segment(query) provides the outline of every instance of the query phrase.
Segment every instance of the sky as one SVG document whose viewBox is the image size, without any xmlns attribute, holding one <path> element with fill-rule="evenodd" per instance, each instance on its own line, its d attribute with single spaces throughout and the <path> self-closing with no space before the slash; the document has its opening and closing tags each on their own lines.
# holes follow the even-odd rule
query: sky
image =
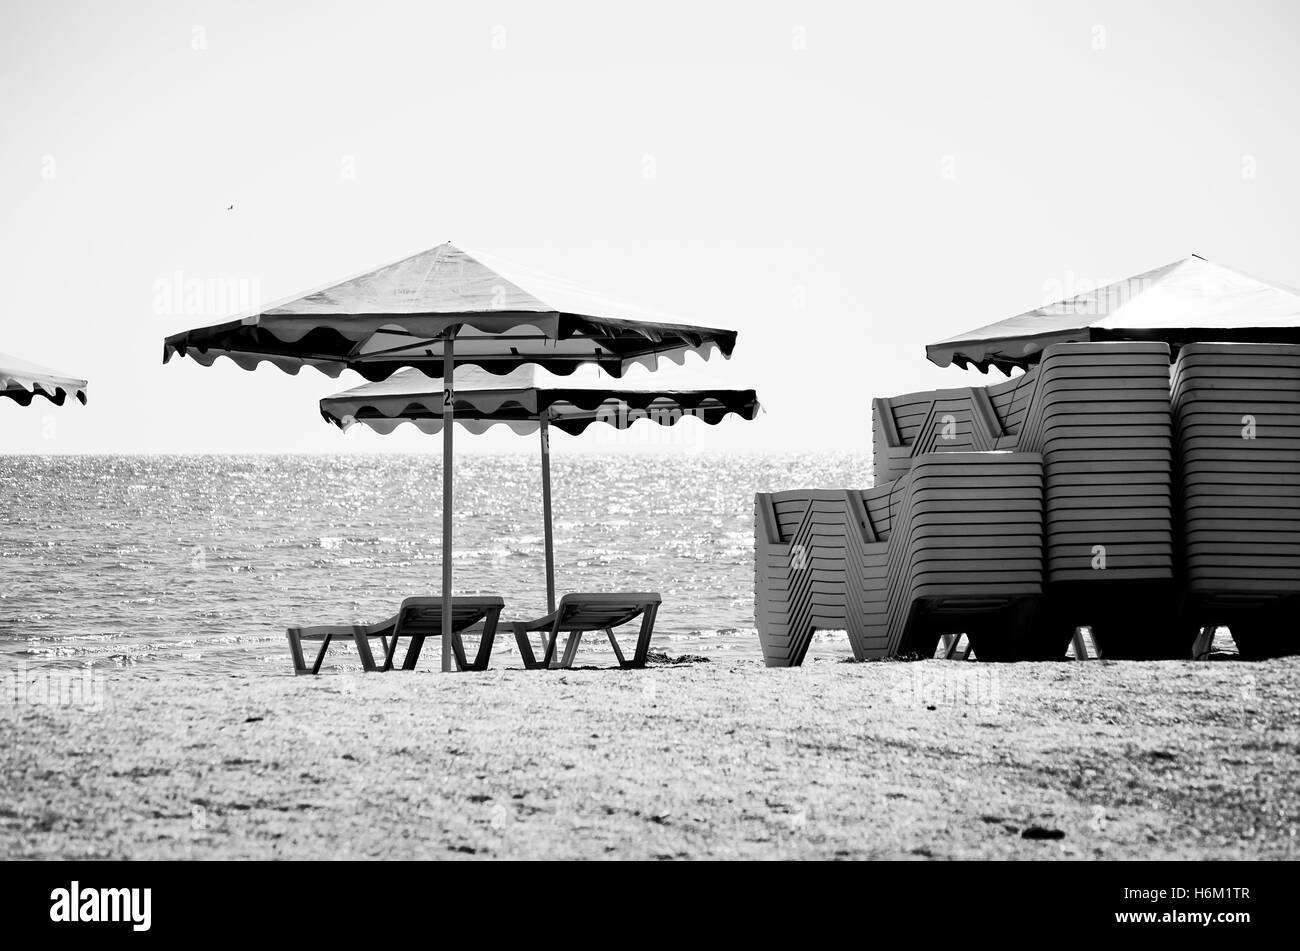
<svg viewBox="0 0 1300 951">
<path fill-rule="evenodd" d="M 712 428 L 688 419 L 668 437 L 642 422 L 626 433 L 555 437 L 556 451 L 868 451 L 871 397 L 990 381 L 974 372 L 928 364 L 924 344 L 1195 253 L 1268 279 L 1300 286 L 1295 225 L 1300 209 L 1300 6 L 1286 2 L 846 2 L 474 3 L 7 2 L 0 42 L 0 350 L 90 379 L 89 406 L 0 403 L 0 451 L 12 453 L 440 452 L 440 441 L 406 426 L 386 438 L 357 427 L 345 436 L 320 420 L 316 400 L 361 382 L 351 372 L 339 378 L 162 359 L 162 337 L 365 270 L 449 240 L 697 322 L 739 331 L 734 358 L 693 367 L 726 385 L 755 387 L 767 412 Z M 500 432 L 458 438 L 457 452 L 537 451 L 529 440 Z"/>
</svg>

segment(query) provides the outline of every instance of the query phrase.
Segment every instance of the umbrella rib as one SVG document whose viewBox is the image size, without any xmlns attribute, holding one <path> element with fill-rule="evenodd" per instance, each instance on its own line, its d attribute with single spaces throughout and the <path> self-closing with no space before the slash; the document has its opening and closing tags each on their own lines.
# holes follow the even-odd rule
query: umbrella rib
<svg viewBox="0 0 1300 951">
<path fill-rule="evenodd" d="M 425 341 L 431 345 L 440 339 L 436 337 L 429 337 L 406 332 L 402 332 L 404 336 L 409 336 L 413 342 L 401 344 L 372 351 L 363 355 L 356 352 L 359 348 L 365 344 L 365 339 L 357 343 L 349 355 L 349 359 L 362 362 L 408 350 L 415 346 L 420 346 L 413 341 Z M 496 338 L 521 342 L 548 341 L 552 339 L 543 334 L 539 335 L 518 335 L 505 338 Z M 389 334 L 397 331 L 384 331 Z"/>
<path fill-rule="evenodd" d="M 347 362 L 350 358 L 345 355 L 325 353 L 301 352 L 291 354 L 269 348 L 255 349 L 244 347 L 218 346 L 204 346 L 186 343 L 184 347 L 184 353 L 212 353 L 230 355 L 237 355 L 248 354 L 267 357 L 280 357 L 293 360 L 308 361 L 312 360 L 331 363 L 340 363 Z"/>
<path fill-rule="evenodd" d="M 358 359 L 366 359 L 398 353 L 421 345 L 413 342 L 371 351 L 363 355 L 357 355 Z M 536 337 L 509 337 L 510 341 L 542 341 L 551 339 L 544 336 Z M 426 340 L 431 346 L 438 338 L 429 338 L 413 337 L 413 340 Z M 358 348 L 364 341 L 357 343 Z"/>
</svg>

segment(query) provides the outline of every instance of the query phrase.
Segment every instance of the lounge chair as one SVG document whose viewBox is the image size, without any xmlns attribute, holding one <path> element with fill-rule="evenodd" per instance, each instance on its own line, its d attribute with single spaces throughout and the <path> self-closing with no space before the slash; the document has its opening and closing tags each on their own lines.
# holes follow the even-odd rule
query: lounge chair
<svg viewBox="0 0 1300 951">
<path fill-rule="evenodd" d="M 365 671 L 391 670 L 399 638 L 407 637 L 411 639 L 402 667 L 406 670 L 414 669 L 425 639 L 440 636 L 442 629 L 442 597 L 413 597 L 406 599 L 393 617 L 373 625 L 329 625 L 288 628 L 287 633 L 296 674 L 317 674 L 332 640 L 351 638 L 355 643 Z M 458 669 L 462 671 L 487 669 L 504 600 L 496 596 L 458 597 L 452 599 L 452 647 Z M 481 621 L 483 625 L 479 647 L 473 663 L 468 662 L 464 651 L 461 634 Z M 305 640 L 322 642 L 314 663 L 308 668 L 301 643 Z M 368 640 L 378 637 L 384 649 L 383 667 L 377 667 Z"/>
<path fill-rule="evenodd" d="M 568 668 L 572 666 L 582 635 L 594 631 L 605 631 L 621 668 L 641 668 L 645 665 L 655 619 L 662 597 L 657 593 L 620 593 L 612 594 L 576 593 L 562 596 L 557 610 L 534 621 L 512 623 L 521 657 L 527 669 Z M 634 655 L 628 661 L 614 636 L 613 629 L 639 617 L 643 617 Z M 529 635 L 540 631 L 542 642 L 542 660 L 537 660 Z M 557 658 L 559 635 L 568 631 L 568 638 L 562 656 Z"/>
</svg>

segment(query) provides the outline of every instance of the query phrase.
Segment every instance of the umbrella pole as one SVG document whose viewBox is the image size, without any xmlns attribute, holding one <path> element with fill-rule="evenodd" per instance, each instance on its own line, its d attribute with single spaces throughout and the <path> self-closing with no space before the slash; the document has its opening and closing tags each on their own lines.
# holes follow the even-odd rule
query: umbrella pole
<svg viewBox="0 0 1300 951">
<path fill-rule="evenodd" d="M 547 611 L 552 614 L 555 610 L 555 585 L 551 493 L 549 429 L 547 413 L 540 416 L 541 457 L 544 519 L 544 535 L 547 591 Z"/>
<path fill-rule="evenodd" d="M 454 331 L 448 330 L 444 345 L 443 364 L 444 395 L 443 416 L 443 534 L 441 640 L 442 644 L 441 667 L 443 673 L 452 671 L 452 548 L 453 468 L 452 464 L 454 416 Z"/>
</svg>

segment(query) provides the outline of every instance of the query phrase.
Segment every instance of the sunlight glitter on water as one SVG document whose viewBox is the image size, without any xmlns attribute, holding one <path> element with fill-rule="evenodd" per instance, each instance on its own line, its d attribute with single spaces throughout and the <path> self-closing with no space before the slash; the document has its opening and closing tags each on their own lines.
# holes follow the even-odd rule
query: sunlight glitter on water
<svg viewBox="0 0 1300 951">
<path fill-rule="evenodd" d="M 390 616 L 404 596 L 439 593 L 441 473 L 425 456 L 120 457 L 0 457 L 0 496 L 8 500 L 0 542 L 0 662 L 106 667 L 149 665 L 172 670 L 289 668 L 283 630 L 290 624 L 371 622 Z M 664 595 L 654 647 L 672 653 L 758 661 L 761 656 L 753 625 L 753 493 L 781 488 L 869 486 L 869 461 L 864 455 L 838 454 L 767 456 L 637 455 L 631 480 L 628 455 L 553 458 L 557 583 L 558 590 L 656 590 Z M 539 472 L 529 456 L 466 456 L 456 461 L 455 588 L 458 593 L 497 593 L 505 599 L 507 620 L 544 614 L 545 588 Z M 609 644 L 589 638 L 578 663 L 610 664 Z M 518 663 L 511 637 L 497 639 L 502 664 Z M 818 652 L 835 652 L 843 635 L 819 635 Z M 356 662 L 355 654 L 342 647 L 335 656 L 343 667 Z"/>
</svg>

